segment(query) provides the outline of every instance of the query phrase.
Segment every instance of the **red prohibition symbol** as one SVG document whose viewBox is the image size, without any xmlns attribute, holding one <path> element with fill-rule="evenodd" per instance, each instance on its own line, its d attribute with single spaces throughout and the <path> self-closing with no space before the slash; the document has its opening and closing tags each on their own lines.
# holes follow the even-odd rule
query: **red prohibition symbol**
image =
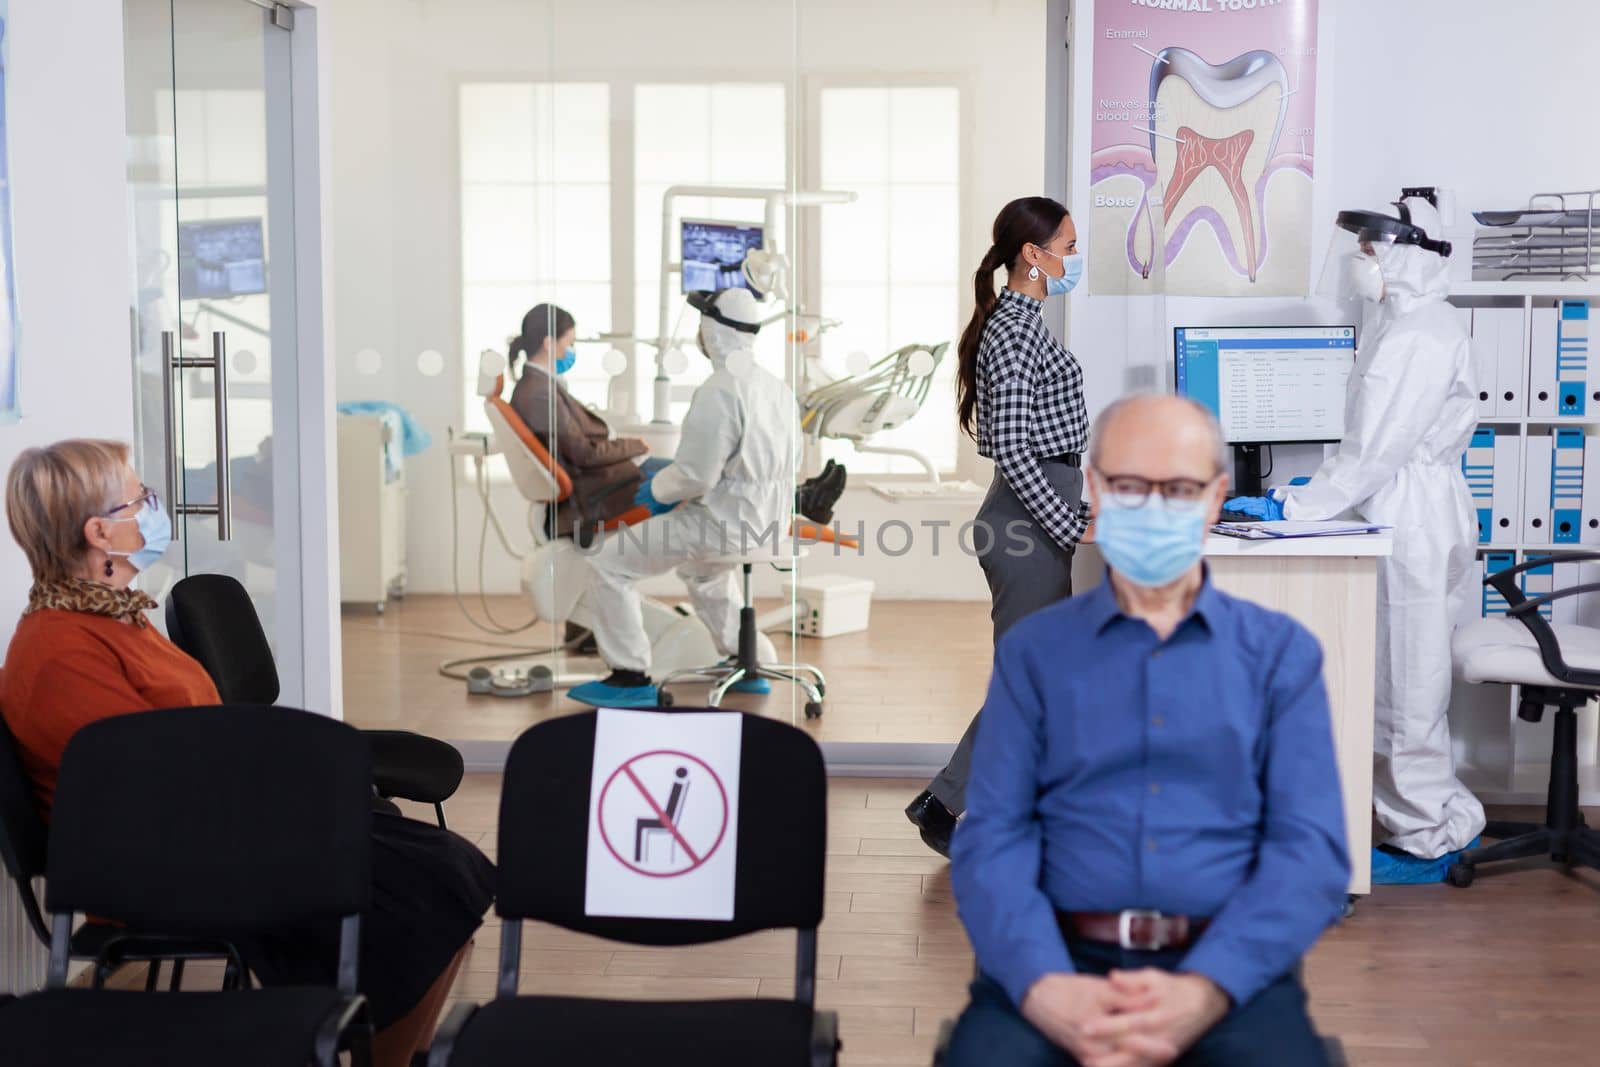
<svg viewBox="0 0 1600 1067">
<path fill-rule="evenodd" d="M 646 877 L 667 878 L 683 876 L 703 866 L 716 852 L 726 835 L 729 807 L 726 789 L 715 771 L 699 757 L 681 751 L 664 749 L 647 752 L 628 759 L 609 776 L 600 793 L 596 814 L 602 839 L 612 856 L 626 868 Z M 640 763 L 656 757 L 669 757 L 679 762 L 677 777 L 683 779 L 692 764 L 714 785 L 722 809 L 715 839 L 698 847 L 692 844 L 679 825 L 685 788 L 675 784 L 667 798 L 654 797 L 639 775 Z M 663 871 L 647 869 L 636 859 L 640 830 L 659 830 L 667 832 L 689 862 L 683 868 Z M 651 818 L 635 820 L 635 841 L 623 843 L 634 848 L 635 860 L 629 860 L 627 848 L 620 849 L 607 829 L 608 803 L 633 806 L 642 798 Z"/>
</svg>

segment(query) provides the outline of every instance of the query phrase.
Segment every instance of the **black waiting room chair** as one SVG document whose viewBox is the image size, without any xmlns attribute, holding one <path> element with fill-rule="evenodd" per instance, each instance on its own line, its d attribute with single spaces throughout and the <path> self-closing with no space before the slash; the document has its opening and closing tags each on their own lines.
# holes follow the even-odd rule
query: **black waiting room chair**
<svg viewBox="0 0 1600 1067">
<path fill-rule="evenodd" d="M 1600 867 L 1600 833 L 1586 826 L 1580 808 L 1577 747 L 1577 710 L 1600 695 L 1600 629 L 1582 625 L 1552 624 L 1539 613 L 1542 608 L 1577 595 L 1600 592 L 1600 584 L 1585 584 L 1529 599 L 1520 588 L 1519 577 L 1528 570 L 1554 563 L 1600 561 L 1600 552 L 1584 551 L 1553 554 L 1493 573 L 1484 580 L 1507 601 L 1506 617 L 1479 619 L 1456 629 L 1452 642 L 1453 659 L 1466 682 L 1517 685 L 1519 689 L 1518 719 L 1539 723 L 1548 707 L 1556 712 L 1544 824 L 1489 821 L 1483 834 L 1496 842 L 1464 852 L 1446 874 L 1451 884 L 1463 888 L 1472 885 L 1478 865 L 1545 855 L 1556 863 Z"/>
<path fill-rule="evenodd" d="M 46 905 L 53 919 L 48 989 L 0 1004 L 0 1055 L 8 1067 L 53 1067 L 227 1064 L 233 1067 L 332 1067 L 347 1048 L 359 1065 L 371 1061 L 365 1000 L 356 992 L 360 915 L 370 898 L 371 752 L 357 731 L 319 715 L 276 707 L 211 707 L 142 712 L 100 720 L 81 729 L 69 743 L 62 762 L 50 828 Z M 69 944 L 75 913 L 90 913 L 140 929 L 194 938 L 243 938 L 326 923 L 341 925 L 336 985 L 201 992 L 153 992 L 67 988 Z M 295 767 L 294 789 L 282 790 L 282 766 Z"/>
<path fill-rule="evenodd" d="M 826 835 L 826 782 L 821 751 L 805 733 L 784 723 L 740 713 L 742 736 L 736 843 L 734 918 L 728 922 L 590 917 L 585 908 L 591 774 L 597 713 L 592 711 L 543 722 L 522 733 L 508 756 L 500 808 L 497 911 L 503 922 L 497 996 L 484 1006 L 459 1005 L 441 1027 L 430 1050 L 429 1067 L 484 1067 L 531 1064 L 647 1064 L 652 1067 L 823 1067 L 837 1062 L 837 1014 L 815 1010 L 817 931 L 823 912 Z M 529 919 L 629 944 L 665 946 L 701 945 L 772 928 L 797 930 L 796 981 L 793 999 L 640 1002 L 518 994 L 523 922 Z"/>
<path fill-rule="evenodd" d="M 0 717 L 0 861 L 16 887 L 27 924 L 47 951 L 52 941 L 34 883 L 46 874 L 47 828 L 40 815 L 30 783 L 25 774 L 14 738 L 4 720 Z M 100 923 L 86 923 L 74 932 L 67 947 L 72 960 L 100 960 L 93 977 L 101 985 L 120 962 L 148 961 L 146 989 L 155 989 L 163 961 L 172 962 L 171 989 L 180 988 L 186 961 L 221 959 L 230 963 L 226 986 L 234 985 L 243 976 L 230 947 L 209 941 L 187 941 L 157 938 L 138 938 L 127 929 Z"/>
<path fill-rule="evenodd" d="M 247 591 L 234 577 L 218 574 L 195 574 L 180 581 L 171 589 L 166 606 L 167 634 L 176 645 L 199 662 L 211 676 L 224 703 L 272 704 L 279 698 L 280 684 L 270 644 Z M 384 800 L 401 799 L 433 805 L 439 826 L 446 826 L 443 804 L 459 788 L 465 769 L 460 752 L 446 742 L 409 731 L 364 730 L 373 753 L 374 789 Z"/>
</svg>

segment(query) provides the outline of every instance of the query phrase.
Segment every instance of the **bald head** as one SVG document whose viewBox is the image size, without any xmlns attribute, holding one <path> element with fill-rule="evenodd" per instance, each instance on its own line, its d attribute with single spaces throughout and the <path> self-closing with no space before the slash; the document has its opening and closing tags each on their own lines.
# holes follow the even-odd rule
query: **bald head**
<svg viewBox="0 0 1600 1067">
<path fill-rule="evenodd" d="M 1089 460 L 1093 469 L 1104 475 L 1132 475 L 1154 480 L 1182 478 L 1209 481 L 1226 468 L 1226 452 L 1219 425 L 1207 409 L 1190 398 L 1159 394 L 1140 394 L 1117 399 L 1098 416 L 1092 433 Z"/>
</svg>

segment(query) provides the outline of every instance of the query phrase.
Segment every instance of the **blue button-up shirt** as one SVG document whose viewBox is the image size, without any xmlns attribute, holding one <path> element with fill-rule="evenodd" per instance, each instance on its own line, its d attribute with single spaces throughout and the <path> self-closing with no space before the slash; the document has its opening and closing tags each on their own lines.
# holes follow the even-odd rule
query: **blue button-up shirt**
<svg viewBox="0 0 1600 1067">
<path fill-rule="evenodd" d="M 1285 616 L 1216 591 L 1208 577 L 1190 613 L 1167 639 L 1121 611 L 1109 582 L 1034 614 L 1013 627 L 1001 641 L 980 722 L 967 793 L 968 811 L 953 839 L 952 879 L 959 910 L 983 971 L 996 979 L 1019 1007 L 1030 985 L 1047 973 L 1074 970 L 1054 912 L 1143 908 L 1213 920 L 1180 967 L 1212 979 L 1239 1005 L 1290 969 L 1341 911 L 1350 871 L 1320 646 L 1304 628 Z"/>
</svg>

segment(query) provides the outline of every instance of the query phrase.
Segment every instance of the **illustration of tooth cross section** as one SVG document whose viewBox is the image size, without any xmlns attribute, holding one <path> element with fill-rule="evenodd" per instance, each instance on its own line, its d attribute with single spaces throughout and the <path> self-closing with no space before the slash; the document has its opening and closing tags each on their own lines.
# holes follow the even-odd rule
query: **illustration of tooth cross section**
<svg viewBox="0 0 1600 1067">
<path fill-rule="evenodd" d="M 1143 219 L 1145 227 L 1160 226 L 1168 264 L 1176 257 L 1198 225 L 1210 225 L 1232 270 L 1255 283 L 1269 250 L 1269 216 L 1263 205 L 1265 189 L 1285 120 L 1291 84 L 1282 62 L 1270 52 L 1253 49 L 1215 66 L 1184 47 L 1166 47 L 1156 54 L 1149 81 L 1150 149 L 1155 165 L 1155 188 L 1160 194 L 1158 216 Z M 1150 267 L 1135 260 L 1131 265 L 1147 274 Z M 1144 247 L 1153 253 L 1154 233 Z"/>
</svg>

